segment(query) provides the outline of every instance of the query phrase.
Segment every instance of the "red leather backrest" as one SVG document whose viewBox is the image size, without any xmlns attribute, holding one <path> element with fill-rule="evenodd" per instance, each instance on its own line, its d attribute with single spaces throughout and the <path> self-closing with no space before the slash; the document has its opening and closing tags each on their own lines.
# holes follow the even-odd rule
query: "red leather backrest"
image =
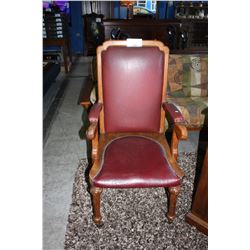
<svg viewBox="0 0 250 250">
<path fill-rule="evenodd" d="M 119 47 L 113 46 L 102 52 L 102 73 L 103 93 L 104 115 L 104 126 L 106 132 L 159 132 L 160 124 L 161 105 L 162 97 L 162 91 L 164 64 L 164 53 L 156 47 Z"/>
</svg>

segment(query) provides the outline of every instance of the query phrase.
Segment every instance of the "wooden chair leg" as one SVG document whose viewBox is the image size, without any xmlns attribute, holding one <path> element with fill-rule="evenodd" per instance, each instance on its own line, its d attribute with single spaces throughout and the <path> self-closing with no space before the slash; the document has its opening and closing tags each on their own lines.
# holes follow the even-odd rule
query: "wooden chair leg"
<svg viewBox="0 0 250 250">
<path fill-rule="evenodd" d="M 102 223 L 101 219 L 102 219 L 100 211 L 100 197 L 102 192 L 102 188 L 95 187 L 91 187 L 90 190 L 90 192 L 92 196 L 93 213 L 93 220 L 96 225 L 101 225 Z"/>
<path fill-rule="evenodd" d="M 168 190 L 169 196 L 169 200 L 168 205 L 169 203 L 168 209 L 167 216 L 169 223 L 172 223 L 175 218 L 176 214 L 176 207 L 177 197 L 180 191 L 180 186 L 175 186 L 177 187 L 169 187 Z"/>
</svg>

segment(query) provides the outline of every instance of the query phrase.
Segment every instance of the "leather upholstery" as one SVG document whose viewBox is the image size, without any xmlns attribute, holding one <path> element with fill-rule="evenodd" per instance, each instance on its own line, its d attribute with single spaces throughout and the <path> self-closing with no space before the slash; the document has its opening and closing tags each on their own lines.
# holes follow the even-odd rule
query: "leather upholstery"
<svg viewBox="0 0 250 250">
<path fill-rule="evenodd" d="M 89 114 L 89 121 L 92 122 L 98 122 L 99 116 L 100 113 L 102 108 L 102 104 L 100 103 L 95 103 L 91 108 Z"/>
<path fill-rule="evenodd" d="M 160 122 L 160 111 L 162 96 L 162 92 L 164 57 L 164 53 L 155 47 L 142 47 L 138 48 L 130 47 L 124 47 L 112 46 L 102 53 L 102 79 L 103 87 L 104 121 L 105 132 L 159 132 Z"/>
<path fill-rule="evenodd" d="M 177 123 L 184 123 L 186 122 L 183 116 L 182 117 L 182 113 L 178 110 L 174 104 L 168 103 L 163 103 L 163 108 L 166 113 L 170 118 L 172 122 Z"/>
<path fill-rule="evenodd" d="M 108 188 L 132 188 L 155 187 L 165 187 L 176 186 L 180 184 L 180 178 L 176 175 L 166 157 L 166 153 L 164 149 L 160 144 L 153 140 L 142 136 L 124 136 L 126 137 L 121 137 L 110 142 L 106 147 L 103 153 L 101 161 L 102 161 L 100 170 L 93 179 L 94 186 Z"/>
</svg>

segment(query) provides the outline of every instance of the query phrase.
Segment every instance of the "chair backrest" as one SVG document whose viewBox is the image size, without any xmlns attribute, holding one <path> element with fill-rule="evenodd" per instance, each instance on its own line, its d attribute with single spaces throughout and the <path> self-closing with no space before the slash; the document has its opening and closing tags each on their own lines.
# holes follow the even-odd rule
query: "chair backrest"
<svg viewBox="0 0 250 250">
<path fill-rule="evenodd" d="M 161 105 L 165 100 L 165 94 L 167 81 L 168 63 L 169 50 L 160 41 L 142 41 L 142 47 L 127 47 L 127 41 L 106 41 L 103 45 L 98 47 L 97 51 L 98 79 L 98 95 L 99 101 L 104 105 L 100 115 L 100 129 L 101 133 L 110 132 L 163 132 L 164 126 L 164 112 Z"/>
</svg>

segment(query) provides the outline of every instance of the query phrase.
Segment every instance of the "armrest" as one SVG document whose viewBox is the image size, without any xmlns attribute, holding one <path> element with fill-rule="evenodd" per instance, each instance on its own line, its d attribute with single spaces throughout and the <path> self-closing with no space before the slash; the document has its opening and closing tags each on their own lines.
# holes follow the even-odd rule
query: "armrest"
<svg viewBox="0 0 250 250">
<path fill-rule="evenodd" d="M 97 129 L 98 125 L 99 116 L 102 109 L 102 104 L 100 103 L 95 103 L 91 108 L 89 113 L 89 117 L 90 125 L 86 132 L 86 135 L 87 139 L 92 140 L 94 139 Z"/>
<path fill-rule="evenodd" d="M 182 140 L 186 140 L 188 137 L 188 135 L 186 125 L 186 121 L 181 113 L 176 107 L 174 104 L 166 103 L 166 102 L 162 104 L 163 108 L 166 113 L 167 119 L 172 121 L 174 124 L 174 130 L 178 139 Z"/>
<path fill-rule="evenodd" d="M 102 109 L 102 103 L 97 103 L 99 102 L 95 103 L 91 108 L 88 116 L 89 117 L 89 121 L 92 123 L 93 122 L 98 122 L 100 113 Z"/>
<path fill-rule="evenodd" d="M 180 111 L 178 110 L 174 104 L 168 103 L 166 102 L 162 104 L 164 111 L 166 112 L 167 118 L 171 118 L 169 119 L 174 123 L 178 123 L 185 124 L 186 122 Z"/>
</svg>

